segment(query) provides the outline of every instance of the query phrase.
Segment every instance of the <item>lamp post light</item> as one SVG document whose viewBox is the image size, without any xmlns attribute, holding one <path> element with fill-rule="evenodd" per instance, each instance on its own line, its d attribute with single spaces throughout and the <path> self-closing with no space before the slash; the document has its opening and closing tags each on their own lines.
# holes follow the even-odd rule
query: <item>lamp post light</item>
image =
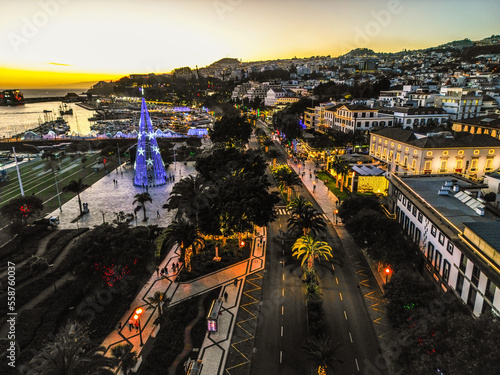
<svg viewBox="0 0 500 375">
<path fill-rule="evenodd" d="M 385 268 L 386 278 L 386 285 L 388 282 L 388 277 L 390 272 L 390 268 L 388 267 Z"/>
<path fill-rule="evenodd" d="M 140 338 L 140 346 L 143 346 L 142 333 L 142 329 L 140 319 L 141 315 L 143 311 L 142 308 L 137 308 L 133 317 L 134 320 L 138 323 Z"/>
<path fill-rule="evenodd" d="M 316 181 L 311 182 L 313 183 L 313 194 L 315 192 L 316 186 Z"/>
<path fill-rule="evenodd" d="M 338 212 L 337 208 L 336 210 L 334 210 L 335 222 L 336 226 L 338 222 L 337 216 Z"/>
</svg>

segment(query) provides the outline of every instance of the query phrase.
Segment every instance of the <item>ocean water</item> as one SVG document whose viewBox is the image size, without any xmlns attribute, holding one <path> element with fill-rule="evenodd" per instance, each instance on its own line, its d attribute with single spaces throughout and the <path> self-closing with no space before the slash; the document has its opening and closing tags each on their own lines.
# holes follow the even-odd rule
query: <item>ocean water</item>
<svg viewBox="0 0 500 375">
<path fill-rule="evenodd" d="M 50 115 L 54 118 L 59 116 L 59 107 L 63 102 L 43 102 L 41 103 L 27 103 L 23 105 L 13 106 L 0 106 L 0 138 L 8 137 L 12 135 L 21 133 L 34 128 L 38 126 L 39 122 L 44 122 L 50 120 Z M 64 116 L 70 127 L 70 132 L 74 131 L 83 135 L 90 133 L 90 123 L 87 119 L 92 116 L 94 112 L 85 109 L 73 103 L 67 104 L 72 108 L 74 113 L 72 116 L 68 115 Z M 82 94 L 82 89 L 23 89 L 24 98 L 64 96 L 69 92 L 73 92 L 78 94 Z M 51 113 L 44 113 L 44 109 L 52 111 Z"/>
</svg>

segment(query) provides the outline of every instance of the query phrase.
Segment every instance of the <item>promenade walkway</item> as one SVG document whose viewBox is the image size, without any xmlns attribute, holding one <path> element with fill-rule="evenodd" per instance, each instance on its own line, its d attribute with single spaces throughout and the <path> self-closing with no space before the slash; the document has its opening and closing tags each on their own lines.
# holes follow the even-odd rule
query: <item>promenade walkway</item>
<svg viewBox="0 0 500 375">
<path fill-rule="evenodd" d="M 266 228 L 257 228 L 255 236 L 252 242 L 252 252 L 250 258 L 222 270 L 188 282 L 176 282 L 177 272 L 173 272 L 171 265 L 180 261 L 178 247 L 173 247 L 160 264 L 160 269 L 165 266 L 170 271 L 165 278 L 155 272 L 135 298 L 129 309 L 120 320 L 122 327 L 110 333 L 102 343 L 108 356 L 113 346 L 127 342 L 132 344 L 139 357 L 138 367 L 142 362 L 141 353 L 150 338 L 155 337 L 160 327 L 153 323 L 158 315 L 156 307 L 152 307 L 148 302 L 148 298 L 154 295 L 158 291 L 164 294 L 171 300 L 170 304 L 174 305 L 214 289 L 221 287 L 220 298 L 227 294 L 227 301 L 224 301 L 222 310 L 218 320 L 218 332 L 207 333 L 202 346 L 199 351 L 198 359 L 202 361 L 203 366 L 201 374 L 209 375 L 222 374 L 229 349 L 244 282 L 247 275 L 263 270 L 265 264 Z M 129 327 L 128 323 L 138 306 L 143 309 L 140 331 Z M 263 240 L 259 240 L 259 236 L 263 236 Z"/>
</svg>

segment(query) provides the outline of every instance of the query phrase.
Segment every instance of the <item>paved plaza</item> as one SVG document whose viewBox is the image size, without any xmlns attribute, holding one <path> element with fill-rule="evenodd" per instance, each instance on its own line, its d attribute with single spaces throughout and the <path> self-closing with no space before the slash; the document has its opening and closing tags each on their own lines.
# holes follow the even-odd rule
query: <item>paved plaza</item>
<svg viewBox="0 0 500 375">
<path fill-rule="evenodd" d="M 62 213 L 58 208 L 48 216 L 59 216 L 60 220 L 59 229 L 75 229 L 79 227 L 93 227 L 104 222 L 111 222 L 116 219 L 115 213 L 122 211 L 126 214 L 133 214 L 135 207 L 132 203 L 136 194 L 145 192 L 147 190 L 133 185 L 134 171 L 132 166 L 124 164 L 122 166 L 112 171 L 80 194 L 81 203 L 88 203 L 89 213 L 85 214 L 78 222 L 73 222 L 79 215 L 78 197 L 75 197 L 62 206 Z M 130 222 L 131 226 L 142 225 L 157 225 L 161 227 L 167 227 L 172 220 L 174 212 L 169 212 L 161 207 L 166 203 L 174 184 L 184 177 L 195 174 L 194 162 L 178 162 L 169 166 L 166 172 L 175 176 L 175 180 L 164 185 L 150 188 L 148 190 L 153 202 L 146 204 L 146 212 L 148 220 L 144 222 L 143 210 L 137 211 L 137 219 Z M 117 181 L 116 185 L 113 180 Z"/>
</svg>

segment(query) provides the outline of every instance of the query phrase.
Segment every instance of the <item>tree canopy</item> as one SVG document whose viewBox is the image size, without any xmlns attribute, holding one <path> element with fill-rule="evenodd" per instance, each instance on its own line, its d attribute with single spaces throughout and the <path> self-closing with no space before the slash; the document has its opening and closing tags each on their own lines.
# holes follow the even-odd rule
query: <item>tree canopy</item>
<svg viewBox="0 0 500 375">
<path fill-rule="evenodd" d="M 231 147 L 238 146 L 242 146 L 248 143 L 252 130 L 250 123 L 244 118 L 240 116 L 231 117 L 227 116 L 223 116 L 220 120 L 215 122 L 212 130 L 209 130 L 209 135 L 213 143 L 221 143 Z"/>
</svg>

